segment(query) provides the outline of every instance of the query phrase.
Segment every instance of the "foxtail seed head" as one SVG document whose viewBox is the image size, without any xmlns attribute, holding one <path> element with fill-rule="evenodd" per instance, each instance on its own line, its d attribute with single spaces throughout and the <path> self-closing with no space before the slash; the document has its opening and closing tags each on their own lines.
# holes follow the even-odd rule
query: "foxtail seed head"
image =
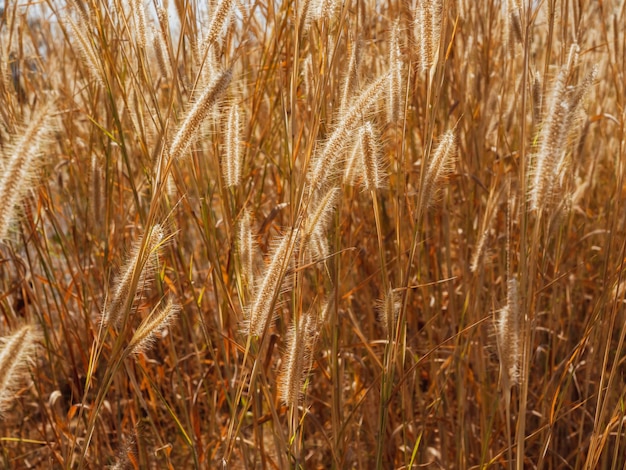
<svg viewBox="0 0 626 470">
<path fill-rule="evenodd" d="M 390 286 L 388 290 L 384 295 L 383 299 L 376 302 L 376 307 L 379 313 L 380 322 L 387 333 L 392 332 L 399 312 L 401 307 L 401 302 L 400 295 Z"/>
<path fill-rule="evenodd" d="M 352 105 L 341 118 L 338 124 L 323 147 L 322 150 L 313 162 L 308 177 L 310 187 L 314 190 L 319 189 L 327 183 L 329 173 L 334 169 L 340 160 L 338 157 L 343 153 L 344 148 L 349 140 L 349 134 L 357 125 L 369 108 L 373 106 L 382 94 L 389 79 L 390 73 L 388 72 L 383 75 L 370 85 L 357 97 Z"/>
<path fill-rule="evenodd" d="M 202 53 L 205 55 L 210 47 L 218 43 L 224 26 L 228 21 L 232 12 L 233 0 L 221 0 L 214 13 L 205 38 L 203 44 Z"/>
<path fill-rule="evenodd" d="M 360 129 L 359 137 L 361 145 L 361 152 L 363 161 L 364 177 L 363 181 L 367 190 L 374 191 L 380 188 L 384 179 L 384 173 L 381 168 L 380 159 L 380 154 L 378 140 L 374 133 L 372 123 L 368 122 Z"/>
<path fill-rule="evenodd" d="M 243 158 L 241 144 L 241 120 L 239 106 L 233 105 L 230 109 L 228 116 L 226 131 L 226 154 L 223 160 L 223 174 L 226 187 L 234 187 L 239 185 L 241 181 L 242 171 L 242 162 Z"/>
<path fill-rule="evenodd" d="M 596 79 L 597 75 L 597 67 L 593 68 L 578 87 L 567 87 L 567 81 L 572 69 L 578 61 L 578 46 L 573 44 L 566 63 L 561 69 L 553 85 L 546 112 L 538 139 L 538 147 L 536 153 L 531 157 L 529 175 L 530 179 L 529 190 L 530 209 L 536 211 L 545 207 L 554 196 L 555 189 L 562 178 L 564 170 L 567 166 L 568 147 L 578 127 L 581 105 L 584 97 Z"/>
<path fill-rule="evenodd" d="M 175 303 L 170 299 L 163 308 L 153 310 L 150 315 L 143 320 L 133 335 L 129 343 L 128 348 L 130 354 L 136 354 L 147 351 L 153 344 L 157 335 L 166 328 L 181 310 L 181 306 Z"/>
<path fill-rule="evenodd" d="M 116 281 L 111 301 L 105 306 L 102 321 L 105 326 L 118 324 L 127 309 L 131 308 L 137 296 L 141 295 L 147 281 L 152 274 L 157 264 L 158 258 L 158 250 L 162 245 L 164 237 L 164 230 L 157 224 L 143 236 L 150 237 L 147 241 L 137 244 L 133 249 L 131 256 L 122 269 Z"/>
<path fill-rule="evenodd" d="M 245 210 L 238 225 L 237 242 L 238 251 L 242 273 L 248 288 L 251 289 L 254 284 L 254 255 L 256 248 L 252 231 L 252 217 L 249 211 Z"/>
<path fill-rule="evenodd" d="M 396 21 L 392 29 L 389 50 L 389 65 L 391 72 L 390 78 L 387 91 L 387 98 L 386 102 L 387 108 L 387 118 L 388 122 L 395 122 L 399 119 L 400 115 L 402 99 L 401 93 L 402 83 L 402 58 L 400 46 L 400 29 L 399 22 Z"/>
<path fill-rule="evenodd" d="M 287 349 L 283 358 L 283 364 L 279 384 L 279 391 L 282 401 L 289 406 L 297 406 L 301 400 L 304 382 L 309 368 L 311 355 L 317 334 L 317 326 L 312 314 L 305 314 L 300 319 L 298 325 L 292 325 L 287 338 Z"/>
<path fill-rule="evenodd" d="M 18 212 L 18 208 L 31 186 L 39 169 L 44 161 L 42 157 L 42 146 L 52 129 L 52 122 L 51 111 L 49 107 L 44 107 L 32 116 L 29 126 L 19 135 L 14 143 L 8 147 L 3 164 L 0 168 L 0 224 L 0 241 L 7 238 L 11 226 L 14 222 Z"/>
<path fill-rule="evenodd" d="M 496 324 L 496 334 L 501 366 L 505 380 L 511 387 L 519 382 L 520 351 L 520 312 L 518 294 L 518 286 L 517 279 L 514 277 L 507 282 L 507 303 L 498 313 Z"/>
<path fill-rule="evenodd" d="M 37 341 L 40 336 L 34 327 L 26 325 L 11 335 L 0 339 L 0 417 L 8 409 L 13 398 L 15 387 L 20 383 L 23 378 L 25 370 L 28 364 L 33 358 Z"/>
<path fill-rule="evenodd" d="M 456 143 L 454 133 L 451 129 L 444 134 L 432 156 L 431 160 L 428 166 L 427 172 L 425 177 L 422 198 L 424 206 L 428 206 L 433 200 L 439 186 L 447 175 L 451 172 L 454 165 L 456 152 Z"/>
<path fill-rule="evenodd" d="M 175 159 L 179 159 L 183 157 L 196 137 L 201 124 L 211 111 L 213 107 L 226 90 L 232 79 L 232 69 L 227 69 L 216 78 L 210 82 L 201 95 L 188 112 L 183 122 L 173 140 L 168 153 L 170 158 Z"/>
<path fill-rule="evenodd" d="M 415 32 L 419 46 L 420 67 L 423 72 L 429 72 L 438 59 L 442 16 L 442 9 L 441 0 L 424 0 L 419 2 L 415 14 Z"/>
<path fill-rule="evenodd" d="M 297 238 L 297 233 L 290 232 L 280 238 L 276 247 L 270 257 L 270 261 L 260 282 L 257 288 L 250 306 L 246 329 L 249 335 L 261 337 L 266 329 L 271 325 L 273 319 L 272 315 L 275 301 L 280 291 L 284 277 L 289 265 L 295 242 Z"/>
</svg>

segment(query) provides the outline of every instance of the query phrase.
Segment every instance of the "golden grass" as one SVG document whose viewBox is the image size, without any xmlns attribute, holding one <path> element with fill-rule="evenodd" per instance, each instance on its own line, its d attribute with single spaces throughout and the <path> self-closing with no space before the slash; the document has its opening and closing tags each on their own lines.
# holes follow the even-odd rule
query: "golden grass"
<svg viewBox="0 0 626 470">
<path fill-rule="evenodd" d="M 560 0 L 529 1 L 220 0 L 17 2 L 5 2 L 0 24 L 0 468 L 321 468 L 533 468 L 618 469 L 626 460 L 624 362 L 625 351 L 626 169 L 626 4 L 624 0 L 568 2 Z"/>
</svg>

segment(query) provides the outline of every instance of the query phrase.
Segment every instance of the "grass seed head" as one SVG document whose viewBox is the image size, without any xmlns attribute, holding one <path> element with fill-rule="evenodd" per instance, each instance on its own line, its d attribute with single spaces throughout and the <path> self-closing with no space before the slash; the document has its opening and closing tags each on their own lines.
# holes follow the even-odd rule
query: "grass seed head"
<svg viewBox="0 0 626 470">
<path fill-rule="evenodd" d="M 241 140 L 241 119 L 239 107 L 234 105 L 229 109 L 226 131 L 226 153 L 223 162 L 223 174 L 226 187 L 237 187 L 241 182 L 243 158 Z"/>
<path fill-rule="evenodd" d="M 209 83 L 200 96 L 188 112 L 173 140 L 168 153 L 170 158 L 175 159 L 179 159 L 185 156 L 189 148 L 196 137 L 202 123 L 207 117 L 226 90 L 232 79 L 232 69 L 227 69 Z"/>
<path fill-rule="evenodd" d="M 146 15 L 145 6 L 143 0 L 133 0 L 131 4 L 134 19 L 136 42 L 138 49 L 142 50 L 145 49 L 147 42 L 147 36 Z"/>
<path fill-rule="evenodd" d="M 249 211 L 245 210 L 238 224 L 238 232 L 237 247 L 243 276 L 246 282 L 247 287 L 251 289 L 254 284 L 255 273 L 254 272 L 254 258 L 257 247 L 255 243 L 252 228 L 252 217 Z"/>
<path fill-rule="evenodd" d="M 313 162 L 308 179 L 310 188 L 317 190 L 321 188 L 327 184 L 329 177 L 339 164 L 345 147 L 349 141 L 350 132 L 354 130 L 363 116 L 369 109 L 375 105 L 384 92 L 390 74 L 388 71 L 367 87 L 354 101 L 348 110 L 341 116 L 337 125 L 324 145 L 321 151 Z"/>
<path fill-rule="evenodd" d="M 228 21 L 231 16 L 233 8 L 234 0 L 221 0 L 212 16 L 211 22 L 209 26 L 208 30 L 204 39 L 202 51 L 204 55 L 211 46 L 218 44 L 223 30 Z"/>
<path fill-rule="evenodd" d="M 380 146 L 371 122 L 367 122 L 361 129 L 359 133 L 359 138 L 361 145 L 361 153 L 363 161 L 364 176 L 363 181 L 365 188 L 370 191 L 374 191 L 381 188 L 384 181 L 384 173 L 381 167 Z"/>
<path fill-rule="evenodd" d="M 418 2 L 416 11 L 414 15 L 415 21 L 414 25 L 415 33 L 419 46 L 419 61 L 422 72 L 429 72 L 436 62 L 439 51 L 439 46 L 441 30 L 442 12 L 441 0 L 426 0 Z"/>
<path fill-rule="evenodd" d="M 169 299 L 165 306 L 160 309 L 156 309 L 151 312 L 149 316 L 144 319 L 133 335 L 129 343 L 128 348 L 130 354 L 137 354 L 141 352 L 146 352 L 153 344 L 157 335 L 166 328 L 181 311 L 181 306 L 174 303 L 172 299 Z"/>
<path fill-rule="evenodd" d="M 439 187 L 444 180 L 451 172 L 454 166 L 456 155 L 456 141 L 453 130 L 448 130 L 442 137 L 429 162 L 424 182 L 423 194 L 421 195 L 424 206 L 428 206 L 434 199 L 437 191 Z"/>
<path fill-rule="evenodd" d="M 30 124 L 16 137 L 14 143 L 7 147 L 3 163 L 0 167 L 0 221 L 0 241 L 5 240 L 8 236 L 11 225 L 15 222 L 19 209 L 19 205 L 27 194 L 36 178 L 38 171 L 45 162 L 43 150 L 43 146 L 47 141 L 53 128 L 51 109 L 46 106 L 35 112 L 31 118 Z"/>
<path fill-rule="evenodd" d="M 556 196 L 555 192 L 563 186 L 558 183 L 563 181 L 564 171 L 569 165 L 568 156 L 573 138 L 579 128 L 579 123 L 581 119 L 581 105 L 585 96 L 595 81 L 597 72 L 595 66 L 577 87 L 568 87 L 567 83 L 573 67 L 578 63 L 578 45 L 574 44 L 571 48 L 566 64 L 562 67 L 554 82 L 538 139 L 537 149 L 530 160 L 529 206 L 531 210 L 536 211 L 547 207 Z"/>
<path fill-rule="evenodd" d="M 521 322 L 518 292 L 518 280 L 514 277 L 507 282 L 507 303 L 498 313 L 496 325 L 496 334 L 502 372 L 504 374 L 505 382 L 512 386 L 518 383 L 521 356 L 520 351 L 520 334 Z"/>
<path fill-rule="evenodd" d="M 401 306 L 401 298 L 398 292 L 390 286 L 388 290 L 384 295 L 384 297 L 376 302 L 376 309 L 379 315 L 379 320 L 385 331 L 388 334 L 393 331 Z"/>
<path fill-rule="evenodd" d="M 158 262 L 158 251 L 162 246 L 164 238 L 164 231 L 161 226 L 157 224 L 143 236 L 149 236 L 148 241 L 144 240 L 133 248 L 131 256 L 123 267 L 115 282 L 114 290 L 111 299 L 105 306 L 102 320 L 104 325 L 118 325 L 127 310 L 131 308 L 136 298 L 140 297 Z"/>
<path fill-rule="evenodd" d="M 79 56 L 85 66 L 87 75 L 96 83 L 105 88 L 106 81 L 103 67 L 94 46 L 95 41 L 92 34 L 89 29 L 90 21 L 85 21 L 86 17 L 81 16 L 82 21 L 76 22 L 68 14 L 63 19 L 71 34 L 75 40 L 75 44 L 78 50 Z"/>
<path fill-rule="evenodd" d="M 14 393 L 17 386 L 23 381 L 28 363 L 32 361 L 34 357 L 36 345 L 40 335 L 33 326 L 27 325 L 10 335 L 0 339 L 0 418 L 8 410 L 14 397 Z"/>
<path fill-rule="evenodd" d="M 400 118 L 402 99 L 402 68 L 403 70 L 402 55 L 400 45 L 400 27 L 399 22 L 397 19 L 392 28 L 390 36 L 389 53 L 389 65 L 391 73 L 387 91 L 386 104 L 387 118 L 388 122 L 395 122 Z"/>
<path fill-rule="evenodd" d="M 302 398 L 304 384 L 309 368 L 311 355 L 313 350 L 317 335 L 317 327 L 313 315 L 309 314 L 305 314 L 300 320 L 298 325 L 291 325 L 287 338 L 287 348 L 283 358 L 283 364 L 279 382 L 279 391 L 281 399 L 287 406 L 297 406 L 300 402 Z"/>
<path fill-rule="evenodd" d="M 279 239 L 275 248 L 269 258 L 269 263 L 262 278 L 257 286 L 249 310 L 248 317 L 245 327 L 248 334 L 254 336 L 261 337 L 266 329 L 270 326 L 273 319 L 273 312 L 276 300 L 280 292 L 285 275 L 291 260 L 297 233 L 289 233 L 284 235 Z"/>
</svg>

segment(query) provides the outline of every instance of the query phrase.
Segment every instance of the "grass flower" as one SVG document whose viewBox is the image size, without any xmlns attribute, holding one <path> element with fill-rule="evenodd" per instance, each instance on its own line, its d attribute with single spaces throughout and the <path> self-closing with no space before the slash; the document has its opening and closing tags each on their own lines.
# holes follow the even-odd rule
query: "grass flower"
<svg viewBox="0 0 626 470">
<path fill-rule="evenodd" d="M 28 364 L 33 360 L 35 352 L 36 344 L 39 338 L 39 334 L 33 326 L 26 325 L 7 337 L 0 338 L 0 417 L 8 410 L 14 397 L 17 385 L 23 382 Z"/>
</svg>

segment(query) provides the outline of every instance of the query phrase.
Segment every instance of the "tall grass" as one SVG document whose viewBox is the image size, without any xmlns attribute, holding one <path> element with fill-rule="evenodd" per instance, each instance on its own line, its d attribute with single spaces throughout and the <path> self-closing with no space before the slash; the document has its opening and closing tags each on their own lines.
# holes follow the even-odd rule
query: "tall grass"
<svg viewBox="0 0 626 470">
<path fill-rule="evenodd" d="M 30 2 L 6 2 L 0 22 L 0 468 L 517 468 L 618 469 L 626 459 L 625 356 L 626 162 L 626 2 L 394 0 L 305 1 L 85 0 Z"/>
</svg>

